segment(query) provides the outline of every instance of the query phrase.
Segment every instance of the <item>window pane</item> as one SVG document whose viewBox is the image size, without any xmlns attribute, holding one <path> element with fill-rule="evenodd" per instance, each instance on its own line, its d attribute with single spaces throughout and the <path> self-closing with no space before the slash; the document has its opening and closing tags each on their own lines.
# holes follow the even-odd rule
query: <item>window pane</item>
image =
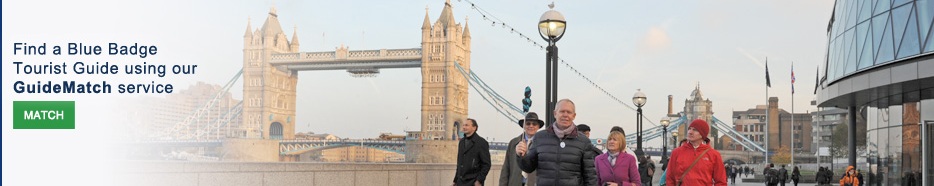
<svg viewBox="0 0 934 186">
<path fill-rule="evenodd" d="M 893 4 L 894 7 L 896 7 L 903 4 L 910 2 L 912 1 L 910 0 L 895 0 Z"/>
<path fill-rule="evenodd" d="M 841 42 L 836 41 L 832 43 L 832 47 L 833 46 L 831 55 L 835 57 L 832 59 L 834 60 L 830 61 L 829 66 L 825 67 L 827 70 L 829 75 L 828 75 L 831 80 L 835 80 L 839 77 L 839 73 L 836 67 L 837 67 L 839 62 L 842 55 L 840 49 Z"/>
<path fill-rule="evenodd" d="M 921 101 L 921 115 L 922 121 L 925 126 L 924 146 L 926 153 L 926 165 L 924 166 L 927 170 L 926 179 L 930 181 L 934 179 L 934 150 L 934 130 L 934 99 L 929 98 Z"/>
<path fill-rule="evenodd" d="M 835 11 L 840 14 L 840 19 L 836 20 L 840 22 L 840 27 L 841 31 L 837 33 L 841 34 L 852 26 L 852 25 L 848 23 L 852 22 L 850 20 L 852 16 L 850 16 L 855 3 L 851 1 L 845 1 L 844 3 L 843 1 L 844 7 L 844 9 L 840 9 L 836 10 Z"/>
<path fill-rule="evenodd" d="M 916 23 L 917 21 L 912 11 L 909 17 L 902 42 L 898 52 L 897 58 L 901 58 L 920 53 L 920 43 L 918 35 L 917 25 Z"/>
<path fill-rule="evenodd" d="M 876 130 L 878 141 L 878 164 L 877 168 L 878 174 L 878 178 L 877 183 L 884 184 L 886 179 L 889 177 L 887 173 L 889 172 L 888 164 L 890 160 L 887 153 L 889 141 L 890 141 L 889 136 L 888 130 L 889 110 L 891 108 L 880 108 L 878 114 L 878 129 Z"/>
<path fill-rule="evenodd" d="M 852 4 L 849 10 L 848 11 L 848 17 L 846 21 L 847 23 L 847 29 L 853 27 L 859 22 L 858 17 L 859 12 L 860 8 L 859 6 L 864 3 L 857 1 L 848 1 L 847 4 Z"/>
<path fill-rule="evenodd" d="M 930 30 L 930 26 L 934 20 L 934 1 L 928 0 L 922 0 L 916 2 L 916 8 L 917 14 L 919 21 L 919 28 L 921 36 L 927 35 L 929 30 Z M 925 38 L 921 38 L 923 42 Z"/>
<path fill-rule="evenodd" d="M 861 5 L 860 4 L 859 17 L 857 23 L 857 24 L 864 21 L 868 20 L 871 15 L 872 7 L 872 1 L 865 0 L 867 1 L 859 1 Z"/>
<path fill-rule="evenodd" d="M 855 64 L 855 57 L 852 56 L 856 55 L 852 51 L 856 50 L 853 48 L 854 40 L 853 33 L 856 31 L 850 30 L 844 33 L 844 35 L 841 39 L 843 43 L 842 47 L 843 46 L 842 50 L 843 56 L 837 67 L 840 72 L 841 77 L 851 73 L 853 71 L 847 71 L 846 67 L 852 65 L 850 64 Z"/>
<path fill-rule="evenodd" d="M 903 175 L 901 158 L 903 158 L 901 153 L 902 149 L 902 115 L 903 111 L 901 105 L 897 105 L 889 107 L 889 117 L 888 122 L 890 127 L 888 130 L 888 136 L 889 140 L 886 145 L 886 149 L 884 149 L 887 159 L 891 160 L 887 167 L 887 172 L 888 178 L 886 179 L 887 185 L 896 185 L 901 183 L 901 179 Z"/>
<path fill-rule="evenodd" d="M 888 14 L 884 14 L 876 16 L 872 20 L 872 25 L 871 25 L 873 33 L 872 32 L 873 42 L 873 53 L 874 59 L 877 58 L 880 44 L 884 33 L 884 29 L 886 25 L 888 22 Z"/>
<path fill-rule="evenodd" d="M 918 102 L 908 102 L 904 104 L 904 111 L 902 119 L 904 124 L 902 132 L 903 135 L 902 150 L 903 171 L 907 178 L 914 178 L 914 175 L 920 175 L 921 167 L 921 146 L 920 141 L 921 137 L 920 124 L 920 115 L 919 108 L 920 106 Z M 911 92 L 905 94 L 918 94 L 918 92 Z"/>
<path fill-rule="evenodd" d="M 867 183 L 869 183 L 865 185 L 873 185 L 874 181 L 878 181 L 877 177 L 878 173 L 879 173 L 877 169 L 878 165 L 878 157 L 879 151 L 878 144 L 878 128 L 880 119 L 879 114 L 879 109 L 875 107 L 868 107 L 867 110 L 867 153 L 867 161 L 870 165 L 869 166 Z"/>
<path fill-rule="evenodd" d="M 927 52 L 934 51 L 934 32 L 930 32 L 930 30 L 927 37 L 927 44 L 925 46 L 925 51 Z"/>
<path fill-rule="evenodd" d="M 886 25 L 879 48 L 878 55 L 875 64 L 882 64 L 894 60 L 894 48 L 892 42 L 892 20 L 890 19 Z"/>
<path fill-rule="evenodd" d="M 896 47 L 901 46 L 902 37 L 905 32 L 906 24 L 908 21 L 909 16 L 908 16 L 911 11 L 911 6 L 901 6 L 893 9 L 892 14 L 892 20 L 891 20 L 893 28 L 893 36 L 894 46 Z M 895 51 L 898 51 L 897 47 Z"/>
<path fill-rule="evenodd" d="M 857 26 L 858 30 L 860 30 L 858 37 L 859 51 L 859 57 L 858 68 L 854 69 L 854 71 L 857 69 L 861 69 L 872 65 L 872 57 L 873 57 L 871 49 L 872 49 L 872 40 L 871 31 L 869 28 L 870 22 L 865 22 Z"/>
<path fill-rule="evenodd" d="M 875 11 L 874 9 L 874 14 L 878 14 L 887 11 L 889 11 L 891 1 L 889 0 L 879 0 L 876 4 Z"/>
</svg>

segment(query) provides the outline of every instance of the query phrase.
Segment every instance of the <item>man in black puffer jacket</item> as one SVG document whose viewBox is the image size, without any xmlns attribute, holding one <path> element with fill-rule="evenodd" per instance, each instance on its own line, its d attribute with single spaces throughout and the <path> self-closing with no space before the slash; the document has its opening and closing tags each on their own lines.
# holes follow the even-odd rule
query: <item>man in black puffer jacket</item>
<svg viewBox="0 0 934 186">
<path fill-rule="evenodd" d="M 594 164 L 595 153 L 591 149 L 592 145 L 589 139 L 584 134 L 579 132 L 573 122 L 576 116 L 574 103 L 568 99 L 562 99 L 555 104 L 555 116 L 556 122 L 536 134 L 534 142 L 527 148 L 523 140 L 516 148 L 516 153 L 521 159 L 519 166 L 525 172 L 537 171 L 538 185 L 572 186 L 573 185 L 596 186 L 597 179 Z"/>
</svg>

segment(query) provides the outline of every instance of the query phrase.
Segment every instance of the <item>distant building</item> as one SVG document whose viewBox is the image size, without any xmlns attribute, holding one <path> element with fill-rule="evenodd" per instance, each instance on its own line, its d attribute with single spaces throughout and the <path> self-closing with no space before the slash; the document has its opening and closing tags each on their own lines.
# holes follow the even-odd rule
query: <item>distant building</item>
<svg viewBox="0 0 934 186">
<path fill-rule="evenodd" d="M 846 120 L 848 112 L 844 109 L 834 108 L 830 107 L 818 112 L 811 112 L 814 124 L 816 126 L 812 133 L 813 138 L 812 149 L 813 152 L 823 152 L 819 155 L 821 162 L 830 162 L 831 160 L 829 152 L 832 144 L 833 134 L 834 128 L 840 124 L 848 125 Z M 846 134 L 836 134 L 839 135 L 848 135 Z M 862 125 L 865 126 L 864 122 Z"/>
<path fill-rule="evenodd" d="M 766 147 L 766 134 L 769 135 L 769 151 L 774 151 L 783 146 L 791 147 L 792 140 L 794 143 L 795 152 L 813 152 L 812 145 L 812 130 L 811 115 L 808 113 L 797 113 L 793 114 L 778 108 L 778 97 L 770 97 L 768 105 L 758 105 L 754 108 L 743 111 L 733 111 L 734 129 L 747 138 L 753 141 L 764 148 Z M 730 144 L 731 146 L 725 148 L 736 150 L 744 150 L 742 146 Z M 767 120 L 766 113 L 769 113 L 768 121 L 768 126 L 766 120 Z M 794 128 L 790 127 L 793 122 Z M 794 136 L 790 135 L 793 130 Z M 768 134 L 766 132 L 768 127 Z"/>
</svg>

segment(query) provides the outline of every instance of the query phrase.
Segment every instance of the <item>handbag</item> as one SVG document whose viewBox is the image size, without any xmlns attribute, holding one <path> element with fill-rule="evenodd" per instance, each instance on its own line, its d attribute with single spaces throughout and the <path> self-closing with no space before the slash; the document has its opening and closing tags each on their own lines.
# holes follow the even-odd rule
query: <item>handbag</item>
<svg viewBox="0 0 934 186">
<path fill-rule="evenodd" d="M 685 170 L 677 181 L 675 185 L 677 186 L 681 186 L 683 182 L 683 180 L 688 172 L 694 167 L 701 157 L 705 156 L 707 151 L 711 150 L 709 148 L 707 149 L 701 153 L 701 155 L 697 157 L 689 167 Z"/>
</svg>

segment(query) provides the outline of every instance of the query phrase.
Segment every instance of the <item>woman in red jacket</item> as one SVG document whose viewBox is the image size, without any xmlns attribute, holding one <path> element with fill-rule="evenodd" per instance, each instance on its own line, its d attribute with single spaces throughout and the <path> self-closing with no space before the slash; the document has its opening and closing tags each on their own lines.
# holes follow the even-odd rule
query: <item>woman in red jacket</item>
<svg viewBox="0 0 934 186">
<path fill-rule="evenodd" d="M 726 186 L 727 182 L 725 170 L 723 162 L 720 153 L 706 143 L 710 141 L 707 137 L 709 130 L 709 124 L 703 120 L 697 119 L 692 122 L 687 131 L 686 142 L 682 142 L 681 146 L 673 150 L 669 163 L 666 178 L 666 182 L 674 185 L 709 185 Z"/>
</svg>

